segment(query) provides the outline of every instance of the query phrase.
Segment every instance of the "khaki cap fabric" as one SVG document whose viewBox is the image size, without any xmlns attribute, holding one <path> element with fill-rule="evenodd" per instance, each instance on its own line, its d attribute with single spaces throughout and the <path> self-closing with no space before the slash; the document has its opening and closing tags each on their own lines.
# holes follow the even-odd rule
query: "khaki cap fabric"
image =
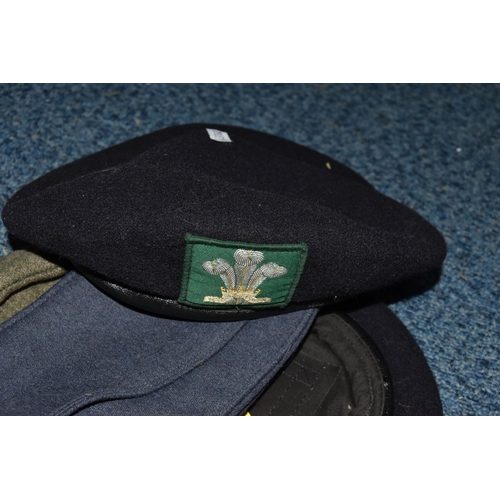
<svg viewBox="0 0 500 500">
<path fill-rule="evenodd" d="M 4 322 L 25 308 L 54 286 L 61 277 L 67 272 L 65 268 L 46 257 L 22 248 L 0 258 L 0 323 Z"/>
</svg>

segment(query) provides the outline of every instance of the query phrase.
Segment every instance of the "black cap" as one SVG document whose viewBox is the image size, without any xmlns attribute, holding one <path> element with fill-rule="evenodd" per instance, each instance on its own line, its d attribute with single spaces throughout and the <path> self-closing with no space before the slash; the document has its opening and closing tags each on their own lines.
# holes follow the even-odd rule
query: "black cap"
<svg viewBox="0 0 500 500">
<path fill-rule="evenodd" d="M 95 283 L 126 302 L 148 311 L 191 319 L 214 320 L 258 317 L 328 304 L 396 283 L 441 265 L 447 249 L 440 233 L 414 211 L 378 192 L 358 174 L 329 157 L 288 140 L 234 126 L 195 124 L 173 127 L 120 144 L 52 171 L 18 191 L 7 203 L 1 215 L 10 233 L 44 250 L 70 260 Z"/>
</svg>

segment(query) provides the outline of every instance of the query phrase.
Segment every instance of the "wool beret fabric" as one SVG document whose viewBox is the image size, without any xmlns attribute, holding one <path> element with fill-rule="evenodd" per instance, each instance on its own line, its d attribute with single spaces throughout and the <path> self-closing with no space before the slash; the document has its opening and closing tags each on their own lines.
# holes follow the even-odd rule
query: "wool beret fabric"
<svg viewBox="0 0 500 500">
<path fill-rule="evenodd" d="M 347 298 L 410 278 L 440 265 L 446 254 L 445 240 L 436 229 L 415 212 L 376 190 L 358 174 L 325 155 L 289 141 L 260 132 L 226 125 L 194 124 L 168 128 L 115 146 L 52 171 L 19 190 L 7 203 L 2 214 L 5 225 L 12 234 L 48 252 L 65 258 L 117 284 L 161 298 L 177 300 L 181 292 L 186 252 L 186 234 L 223 241 L 263 244 L 306 244 L 308 249 L 307 258 L 291 300 L 292 304 Z M 231 142 L 220 142 L 210 139 L 207 128 L 227 132 Z"/>
</svg>

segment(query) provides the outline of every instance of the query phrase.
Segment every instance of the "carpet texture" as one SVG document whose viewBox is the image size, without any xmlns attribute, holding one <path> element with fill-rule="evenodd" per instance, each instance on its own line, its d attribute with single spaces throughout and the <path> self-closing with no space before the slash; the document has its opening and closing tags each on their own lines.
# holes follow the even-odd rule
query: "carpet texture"
<svg viewBox="0 0 500 500">
<path fill-rule="evenodd" d="M 416 210 L 442 232 L 448 245 L 448 256 L 440 273 L 431 273 L 392 292 L 388 297 L 392 308 L 414 336 L 425 354 L 436 378 L 446 415 L 500 415 L 499 389 L 500 371 L 499 301 L 500 291 L 500 85 L 155 85 L 0 85 L 0 206 L 23 185 L 51 170 L 70 161 L 133 137 L 172 125 L 194 122 L 213 122 L 244 126 L 282 136 L 330 155 L 362 175 L 380 191 Z M 4 255 L 12 250 L 5 228 L 1 224 L 0 241 Z"/>
</svg>

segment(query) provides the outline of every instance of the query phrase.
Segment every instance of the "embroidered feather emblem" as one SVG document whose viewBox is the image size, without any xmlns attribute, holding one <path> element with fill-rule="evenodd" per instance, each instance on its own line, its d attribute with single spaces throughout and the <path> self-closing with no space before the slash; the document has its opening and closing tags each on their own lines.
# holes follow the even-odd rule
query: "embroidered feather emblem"
<svg viewBox="0 0 500 500">
<path fill-rule="evenodd" d="M 260 292 L 259 286 L 268 278 L 272 279 L 280 277 L 287 273 L 287 269 L 273 262 L 269 262 L 259 267 L 256 266 L 264 260 L 264 254 L 259 251 L 241 249 L 237 249 L 234 254 L 235 263 L 232 267 L 226 259 L 219 258 L 213 261 L 207 261 L 202 264 L 203 269 L 209 274 L 219 276 L 224 283 L 224 287 L 221 287 L 222 297 L 209 296 L 205 296 L 203 301 L 208 302 L 231 305 L 240 305 L 247 304 L 268 303 L 273 300 L 269 297 L 258 298 L 257 296 Z"/>
</svg>

